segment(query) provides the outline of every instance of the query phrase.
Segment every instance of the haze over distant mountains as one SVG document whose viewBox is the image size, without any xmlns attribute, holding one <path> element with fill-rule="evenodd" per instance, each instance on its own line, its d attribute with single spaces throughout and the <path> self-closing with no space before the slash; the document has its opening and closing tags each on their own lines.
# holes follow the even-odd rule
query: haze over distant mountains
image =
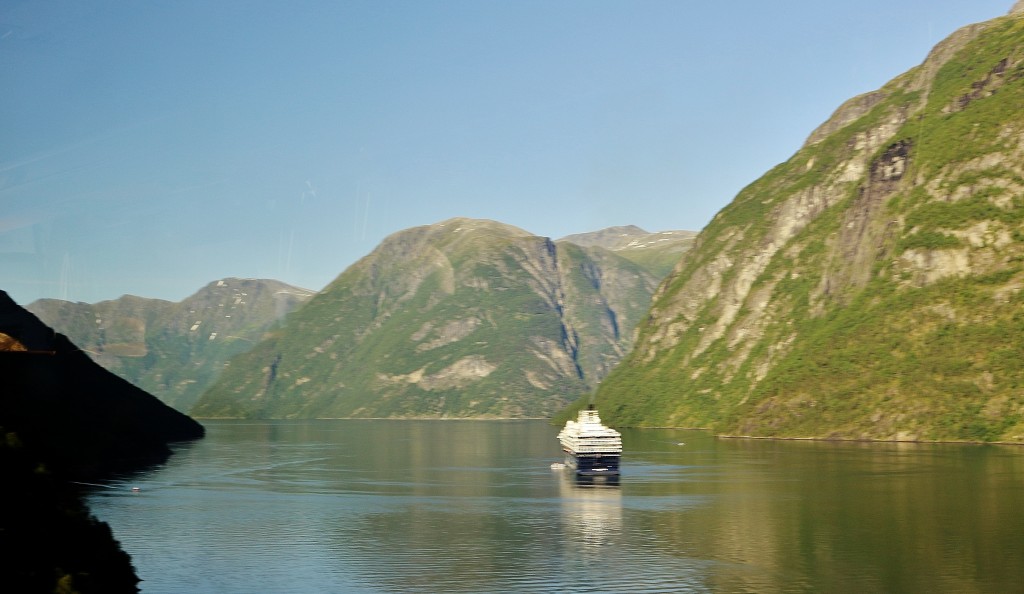
<svg viewBox="0 0 1024 594">
<path fill-rule="evenodd" d="M 635 325 L 644 314 L 660 277 L 638 262 L 652 262 L 656 271 L 666 252 L 677 254 L 685 248 L 693 234 L 667 234 L 662 241 L 651 243 L 652 234 L 633 227 L 573 237 L 585 245 L 535 236 L 515 227 L 484 220 L 456 219 L 394 233 L 286 320 L 283 326 L 251 351 L 235 358 L 193 411 L 199 416 L 293 417 L 547 417 L 580 395 L 590 391 L 631 347 Z"/>
<path fill-rule="evenodd" d="M 749 186 L 706 227 L 655 296 L 633 351 L 601 385 L 596 397 L 604 418 L 619 425 L 707 427 L 726 434 L 858 439 L 1024 441 L 1024 99 L 1024 3 L 1018 2 L 1010 15 L 961 29 L 937 45 L 924 62 L 875 91 L 849 100 L 818 128 L 797 153 Z"/>
<path fill-rule="evenodd" d="M 603 418 L 617 425 L 705 427 L 729 435 L 847 439 L 1024 441 L 1024 155 L 1024 5 L 1018 2 L 1008 16 L 965 27 L 938 44 L 923 63 L 873 92 L 851 99 L 815 130 L 797 153 L 746 188 L 694 239 L 685 233 L 651 234 L 627 226 L 552 241 L 497 222 L 459 219 L 397 232 L 274 328 L 249 351 L 235 356 L 192 410 L 198 415 L 245 417 L 517 417 L 550 415 L 576 396 L 581 406 L 594 388 Z"/>
<path fill-rule="evenodd" d="M 315 293 L 272 280 L 227 278 L 211 282 L 191 296 L 178 303 L 127 295 L 118 299 L 91 304 L 50 299 L 37 300 L 26 307 L 48 325 L 63 333 L 101 365 L 181 411 L 187 412 L 217 376 L 230 357 L 247 350 L 263 338 L 263 334 Z"/>
<path fill-rule="evenodd" d="M 376 278 L 385 292 L 415 281 L 424 245 L 402 238 L 432 227 L 468 236 L 483 233 L 491 237 L 459 242 L 458 275 L 472 274 L 461 268 L 483 265 L 476 260 L 494 247 L 489 241 L 539 243 L 565 253 L 560 266 L 534 262 L 530 274 L 509 280 L 509 286 L 488 290 L 484 279 L 473 292 L 460 292 L 453 312 L 515 308 L 522 297 L 521 291 L 546 290 L 553 293 L 544 297 L 552 304 L 549 314 L 557 318 L 559 307 L 571 318 L 565 340 L 560 320 L 553 327 L 558 331 L 544 339 L 560 346 L 554 356 L 571 387 L 546 397 L 563 405 L 597 381 L 627 352 L 632 340 L 632 329 L 656 285 L 692 242 L 696 232 L 674 231 L 650 233 L 632 225 L 570 236 L 554 242 L 496 222 L 463 220 L 455 220 L 394 235 L 386 259 L 393 278 Z M 97 362 L 183 411 L 189 411 L 204 392 L 211 387 L 230 358 L 251 349 L 267 336 L 279 337 L 285 316 L 310 300 L 314 292 L 270 280 L 228 278 L 212 282 L 180 303 L 132 296 L 91 304 L 42 299 L 27 307 L 44 321 L 67 334 Z M 430 320 L 431 331 L 454 343 L 461 341 L 461 332 L 471 333 L 479 319 L 445 319 L 450 312 L 442 309 L 426 315 L 408 335 Z M 511 331 L 493 341 L 511 352 L 534 348 L 513 323 Z M 543 415 L 558 407 L 521 407 L 513 396 L 506 410 L 481 413 L 490 416 Z M 586 287 L 565 289 L 560 275 L 583 276 Z M 219 409 L 214 412 L 204 406 L 201 414 L 252 415 L 253 411 Z M 364 365 L 347 368 L 341 375 L 371 371 L 378 362 L 372 361 Z M 425 403 L 418 415 L 471 414 L 454 407 L 443 413 L 431 412 Z M 336 315 L 323 305 L 325 328 Z M 476 373 L 457 366 L 450 374 Z M 610 338 L 591 336 L 605 327 Z M 331 306 L 343 311 L 352 304 L 339 302 Z M 383 333 L 404 331 L 393 323 Z M 535 316 L 508 312 L 528 321 Z M 263 377 L 261 370 L 254 370 L 253 377 Z M 423 393 L 428 401 L 434 387 Z M 413 278 L 403 278 L 408 270 Z M 388 299 L 380 294 L 374 300 Z"/>
<path fill-rule="evenodd" d="M 557 241 L 572 243 L 586 247 L 601 247 L 615 252 L 622 256 L 643 266 L 660 278 L 665 277 L 679 261 L 682 254 L 691 247 L 697 235 L 695 231 L 672 230 L 651 233 L 633 225 L 612 227 L 589 233 L 569 235 Z"/>
</svg>

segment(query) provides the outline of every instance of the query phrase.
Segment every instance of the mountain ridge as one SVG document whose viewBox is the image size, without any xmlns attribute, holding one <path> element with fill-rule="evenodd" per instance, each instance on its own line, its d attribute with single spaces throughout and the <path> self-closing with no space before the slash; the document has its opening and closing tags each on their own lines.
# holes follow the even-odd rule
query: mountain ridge
<svg viewBox="0 0 1024 594">
<path fill-rule="evenodd" d="M 624 355 L 632 341 L 632 331 L 659 279 L 644 267 L 605 248 L 555 241 L 494 221 L 457 218 L 393 233 L 368 255 L 348 268 L 305 306 L 290 316 L 284 328 L 251 352 L 234 358 L 218 383 L 204 395 L 193 411 L 199 416 L 477 418 L 546 417 L 589 389 Z"/>
<path fill-rule="evenodd" d="M 127 295 L 93 304 L 47 299 L 33 301 L 26 308 L 50 326 L 67 335 L 101 365 L 181 411 L 187 412 L 215 378 L 230 357 L 246 350 L 289 313 L 310 298 L 314 292 L 271 279 L 224 278 L 210 282 L 180 302 Z"/>
<path fill-rule="evenodd" d="M 683 253 L 691 248 L 698 232 L 677 230 L 654 232 L 648 232 L 634 225 L 611 227 L 594 232 L 570 235 L 557 240 L 587 247 L 600 247 L 614 252 L 645 267 L 659 277 L 665 277 L 678 262 Z"/>
<path fill-rule="evenodd" d="M 602 383 L 595 396 L 605 418 L 620 425 L 706 427 L 730 435 L 848 439 L 1015 441 L 1024 440 L 1024 403 L 1014 387 L 1022 381 L 1024 354 L 1012 336 L 1023 330 L 1016 309 L 1020 301 L 1024 180 L 1021 106 L 1024 102 L 1024 29 L 1017 4 L 1009 16 L 961 28 L 937 45 L 923 63 L 876 90 L 843 103 L 791 158 L 752 183 L 714 217 L 657 292 L 632 352 Z"/>
</svg>

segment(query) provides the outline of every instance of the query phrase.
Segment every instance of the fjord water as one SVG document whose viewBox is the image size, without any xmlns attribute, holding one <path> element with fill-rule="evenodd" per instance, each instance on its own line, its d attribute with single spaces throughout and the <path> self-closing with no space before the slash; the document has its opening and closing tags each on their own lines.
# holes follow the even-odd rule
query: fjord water
<svg viewBox="0 0 1024 594">
<path fill-rule="evenodd" d="M 554 427 L 543 421 L 340 421 L 208 421 L 206 439 L 180 447 L 166 466 L 94 491 L 88 500 L 95 515 L 109 523 L 139 572 L 143 592 L 762 592 L 1011 592 L 1024 585 L 1024 449 L 1010 446 L 832 443 L 717 439 L 705 432 L 676 430 L 625 430 L 622 478 L 617 482 L 581 483 L 549 465 L 561 459 Z"/>
</svg>

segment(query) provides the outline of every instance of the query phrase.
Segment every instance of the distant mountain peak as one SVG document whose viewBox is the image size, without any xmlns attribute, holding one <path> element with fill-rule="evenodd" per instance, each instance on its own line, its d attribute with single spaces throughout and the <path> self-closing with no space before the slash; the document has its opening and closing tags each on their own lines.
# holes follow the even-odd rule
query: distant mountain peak
<svg viewBox="0 0 1024 594">
<path fill-rule="evenodd" d="M 668 241 L 674 239 L 691 239 L 698 234 L 694 231 L 687 231 L 675 230 L 655 232 L 649 232 L 635 225 L 624 225 L 605 228 L 597 231 L 565 236 L 557 241 L 589 247 L 601 247 L 614 251 L 647 246 L 653 243 Z"/>
<path fill-rule="evenodd" d="M 180 303 L 128 295 L 94 304 L 68 302 L 52 299 L 40 299 L 28 305 L 27 309 L 78 344 L 99 364 L 182 411 L 187 411 L 199 396 L 214 379 L 230 357 L 249 348 L 289 313 L 311 298 L 316 292 L 270 279 L 236 278 L 230 277 L 210 282 Z"/>
<path fill-rule="evenodd" d="M 600 248 L 612 251 L 643 266 L 660 278 L 666 276 L 678 262 L 683 253 L 691 248 L 697 235 L 695 231 L 672 230 L 651 233 L 635 225 L 608 227 L 594 232 L 570 235 L 559 239 L 559 243 L 571 243 L 579 246 Z"/>
<path fill-rule="evenodd" d="M 634 329 L 660 279 L 648 267 L 605 249 L 554 241 L 496 221 L 460 217 L 393 233 L 286 320 L 285 325 L 245 354 L 233 358 L 215 385 L 203 395 L 193 411 L 200 416 L 313 417 L 546 417 L 594 386 L 629 349 Z"/>
<path fill-rule="evenodd" d="M 490 219 L 480 219 L 465 217 L 453 217 L 425 227 L 444 228 L 453 232 L 466 231 L 471 231 L 481 229 L 500 229 L 516 235 L 533 235 L 528 232 L 518 227 Z"/>
</svg>

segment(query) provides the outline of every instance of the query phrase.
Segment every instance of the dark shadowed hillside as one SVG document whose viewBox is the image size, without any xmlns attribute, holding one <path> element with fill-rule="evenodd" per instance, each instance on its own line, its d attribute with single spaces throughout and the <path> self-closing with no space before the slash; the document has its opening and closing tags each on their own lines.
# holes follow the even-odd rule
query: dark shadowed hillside
<svg viewBox="0 0 1024 594">
<path fill-rule="evenodd" d="M 169 455 L 168 442 L 202 438 L 204 428 L 192 419 L 162 403 L 154 397 L 99 366 L 65 337 L 50 330 L 34 316 L 13 302 L 6 293 L 0 292 L 0 330 L 8 346 L 0 353 L 0 376 L 4 385 L 4 395 L 0 402 L 0 424 L 17 433 L 48 459 L 74 474 L 92 476 L 149 462 L 159 462 Z"/>
<path fill-rule="evenodd" d="M 200 438 L 204 432 L 201 425 L 99 366 L 63 336 L 54 332 L 0 291 L 0 470 L 0 550 L 4 551 L 4 569 L 0 586 L 10 592 L 135 592 L 137 580 L 127 555 L 121 551 L 106 525 L 91 516 L 69 480 L 95 480 L 114 472 L 134 471 L 166 459 L 170 454 L 169 443 Z"/>
</svg>

